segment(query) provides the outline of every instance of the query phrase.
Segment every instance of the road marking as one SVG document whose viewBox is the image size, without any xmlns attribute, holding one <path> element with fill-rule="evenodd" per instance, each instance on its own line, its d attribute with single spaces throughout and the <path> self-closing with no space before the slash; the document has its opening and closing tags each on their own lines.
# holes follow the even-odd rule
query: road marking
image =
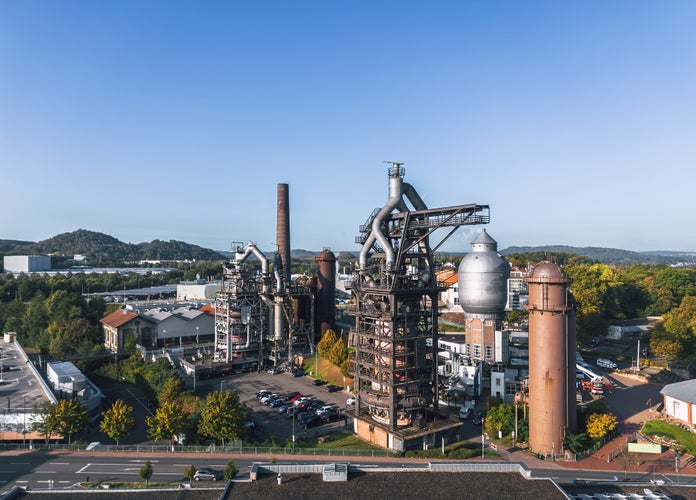
<svg viewBox="0 0 696 500">
<path fill-rule="evenodd" d="M 147 461 L 149 461 L 145 459 L 132 459 L 134 460 L 129 460 L 129 462 L 143 463 Z M 148 460 L 152 463 L 157 463 L 160 461 L 158 460 Z"/>
<path fill-rule="evenodd" d="M 70 465 L 70 463 L 64 462 L 66 463 L 58 462 L 52 462 L 53 465 Z"/>
<path fill-rule="evenodd" d="M 55 471 L 48 471 L 42 470 L 33 471 L 36 473 L 45 473 L 54 474 L 57 472 Z"/>
<path fill-rule="evenodd" d="M 79 473 L 80 473 L 84 471 L 84 470 L 92 465 L 90 462 L 89 464 L 87 464 L 83 467 L 76 472 Z"/>
</svg>

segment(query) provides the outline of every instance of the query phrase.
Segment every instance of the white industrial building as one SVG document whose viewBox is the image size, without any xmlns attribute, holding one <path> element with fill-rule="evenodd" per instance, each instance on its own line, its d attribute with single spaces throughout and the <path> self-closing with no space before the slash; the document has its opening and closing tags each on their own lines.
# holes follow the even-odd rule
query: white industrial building
<svg viewBox="0 0 696 500">
<path fill-rule="evenodd" d="M 51 270 L 51 259 L 49 256 L 29 255 L 16 255 L 14 256 L 4 256 L 3 263 L 4 271 L 11 273 L 30 273 L 47 271 Z"/>
<path fill-rule="evenodd" d="M 100 402 L 102 395 L 101 391 L 71 362 L 47 363 L 47 378 L 53 389 L 63 399 L 76 398 L 78 402 L 86 407 L 88 413 L 95 414 L 100 408 Z"/>
<path fill-rule="evenodd" d="M 211 301 L 215 300 L 216 295 L 221 289 L 221 282 L 210 282 L 202 280 L 181 283 L 177 285 L 177 301 L 185 302 L 188 301 Z"/>
</svg>

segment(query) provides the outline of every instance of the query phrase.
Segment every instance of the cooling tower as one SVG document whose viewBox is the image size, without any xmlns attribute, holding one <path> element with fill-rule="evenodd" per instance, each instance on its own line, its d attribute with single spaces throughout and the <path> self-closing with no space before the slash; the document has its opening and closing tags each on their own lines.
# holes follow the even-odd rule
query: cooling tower
<svg viewBox="0 0 696 500">
<path fill-rule="evenodd" d="M 335 313 L 336 309 L 335 302 L 336 274 L 336 257 L 330 250 L 324 249 L 320 254 L 315 257 L 317 264 L 317 301 L 315 306 L 316 316 L 315 327 L 317 331 L 315 337 L 319 339 L 327 329 L 331 329 L 335 331 Z"/>
</svg>

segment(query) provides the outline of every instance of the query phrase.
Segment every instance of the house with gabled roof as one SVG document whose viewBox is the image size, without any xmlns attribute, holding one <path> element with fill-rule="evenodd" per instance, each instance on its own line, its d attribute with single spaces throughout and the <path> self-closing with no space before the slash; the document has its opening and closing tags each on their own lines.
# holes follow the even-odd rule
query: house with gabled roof
<svg viewBox="0 0 696 500">
<path fill-rule="evenodd" d="M 664 412 L 668 415 L 682 422 L 692 428 L 696 428 L 696 379 L 665 385 L 660 392 L 663 396 L 664 408 Z"/>
<path fill-rule="evenodd" d="M 115 353 L 119 353 L 124 351 L 128 338 L 133 338 L 135 343 L 142 345 L 144 340 L 149 340 L 150 344 L 152 339 L 154 324 L 152 321 L 142 318 L 137 314 L 124 308 L 120 308 L 101 319 L 101 322 L 104 333 L 104 340 L 106 348 Z"/>
</svg>

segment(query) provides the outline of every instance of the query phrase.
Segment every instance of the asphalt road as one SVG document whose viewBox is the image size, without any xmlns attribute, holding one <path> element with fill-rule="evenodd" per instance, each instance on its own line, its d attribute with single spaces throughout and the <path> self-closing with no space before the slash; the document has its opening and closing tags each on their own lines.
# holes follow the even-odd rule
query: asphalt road
<svg viewBox="0 0 696 500">
<path fill-rule="evenodd" d="M 139 471 L 146 459 L 150 460 L 153 467 L 152 482 L 176 485 L 187 481 L 184 476 L 184 469 L 191 465 L 222 470 L 231 458 L 237 467 L 239 477 L 248 477 L 251 465 L 257 461 L 266 461 L 267 457 L 228 455 L 182 454 L 159 454 L 151 456 L 140 454 L 89 452 L 33 452 L 0 454 L 0 494 L 5 493 L 16 485 L 36 489 L 62 489 L 84 481 L 141 482 Z M 560 483 L 572 483 L 577 480 L 587 483 L 618 483 L 628 479 L 631 484 L 658 481 L 673 485 L 696 485 L 696 476 L 673 474 L 658 474 L 637 472 L 580 470 L 557 468 L 532 468 L 532 478 L 551 478 Z M 396 458 L 369 459 L 347 456 L 349 462 L 367 466 L 413 466 L 419 463 L 425 464 L 427 460 L 415 462 Z M 327 463 L 327 459 L 278 459 L 284 463 Z"/>
</svg>

